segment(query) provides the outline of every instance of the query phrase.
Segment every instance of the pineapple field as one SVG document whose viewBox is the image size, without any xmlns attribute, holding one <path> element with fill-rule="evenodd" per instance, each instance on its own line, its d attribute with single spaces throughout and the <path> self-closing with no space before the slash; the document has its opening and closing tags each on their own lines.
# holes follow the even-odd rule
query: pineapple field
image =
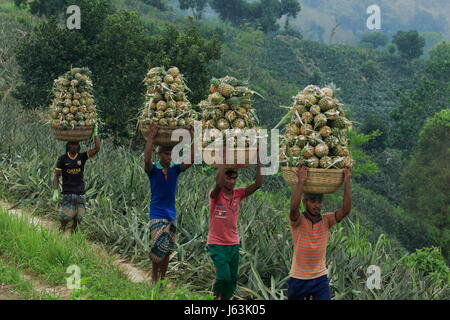
<svg viewBox="0 0 450 320">
<path fill-rule="evenodd" d="M 88 209 L 80 230 L 73 241 L 85 248 L 87 242 L 102 245 L 112 255 L 118 255 L 145 270 L 152 268 L 148 253 L 150 226 L 148 216 L 150 193 L 142 152 L 149 125 L 156 124 L 165 129 L 189 128 L 196 119 L 216 137 L 229 128 L 237 134 L 245 129 L 280 129 L 280 167 L 306 166 L 313 170 L 337 170 L 352 166 L 352 213 L 331 231 L 327 256 L 332 298 L 336 300 L 450 300 L 450 245 L 448 217 L 449 166 L 450 44 L 444 41 L 430 50 L 429 57 L 406 62 L 401 56 L 378 50 L 309 41 L 281 30 L 266 34 L 251 26 L 238 28 L 217 19 L 189 19 L 170 10 L 160 10 L 142 1 L 74 0 L 85 9 L 88 28 L 68 33 L 57 19 L 48 19 L 8 0 L 0 0 L 0 199 L 22 208 L 33 208 L 38 215 L 57 222 L 58 212 L 51 201 L 52 181 L 56 160 L 64 151 L 64 143 L 55 139 L 57 128 L 87 129 L 88 136 L 97 125 L 102 138 L 102 150 L 85 168 L 87 205 Z M 293 252 L 289 219 L 291 190 L 281 171 L 265 178 L 263 187 L 241 205 L 239 223 L 241 239 L 239 274 L 236 299 L 285 300 Z M 196 165 L 180 176 L 177 197 L 177 242 L 170 261 L 167 277 L 174 294 L 156 291 L 147 296 L 147 286 L 122 283 L 128 290 L 116 295 L 119 299 L 166 299 L 210 299 L 214 277 L 213 265 L 206 246 L 209 224 L 209 192 L 215 183 L 216 169 L 206 165 Z M 6 236 L 0 240 L 0 258 L 22 259 L 28 253 L 11 250 L 15 224 L 31 238 L 36 231 L 0 218 L 0 225 Z M 60 282 L 66 267 L 77 262 L 77 256 L 106 269 L 106 266 L 68 243 L 69 251 L 51 278 Z M 110 283 L 106 279 L 97 286 L 88 281 L 88 290 L 95 298 L 114 299 L 115 293 L 107 290 Z M 380 266 L 382 277 L 381 290 L 367 288 L 368 267 Z M 335 210 L 342 205 L 342 190 L 325 196 L 323 212 Z M 11 265 L 0 259 L 0 282 L 19 279 Z M 241 168 L 236 188 L 253 183 L 255 167 Z M 50 298 L 33 294 L 26 281 L 22 281 L 24 296 L 41 299 Z M 34 272 L 42 270 L 41 266 L 31 264 L 26 267 Z M 84 142 L 81 149 L 91 148 L 91 142 Z M 57 242 L 58 234 L 49 234 L 50 238 Z M 113 271 L 111 277 L 121 277 Z M 104 6 L 93 5 L 104 1 Z"/>
</svg>

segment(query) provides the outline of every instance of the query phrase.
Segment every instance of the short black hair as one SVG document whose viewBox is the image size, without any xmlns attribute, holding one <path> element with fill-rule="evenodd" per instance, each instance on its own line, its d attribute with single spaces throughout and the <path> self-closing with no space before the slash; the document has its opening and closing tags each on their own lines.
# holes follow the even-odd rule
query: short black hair
<svg viewBox="0 0 450 320">
<path fill-rule="evenodd" d="M 237 170 L 233 169 L 228 169 L 225 171 L 225 175 L 228 177 L 231 177 L 235 175 L 237 178 L 238 174 Z"/>
<path fill-rule="evenodd" d="M 324 195 L 322 194 L 314 194 L 306 193 L 303 195 L 303 199 L 305 200 L 312 199 L 319 199 L 323 200 Z"/>
<path fill-rule="evenodd" d="M 164 146 L 158 146 L 158 154 L 159 154 L 163 152 L 171 152 L 173 148 L 174 147 Z"/>
<path fill-rule="evenodd" d="M 81 150 L 80 143 L 76 141 L 70 141 L 66 143 L 66 152 L 69 152 L 69 146 L 72 145 L 78 145 L 77 152 L 81 152 L 79 151 Z"/>
</svg>

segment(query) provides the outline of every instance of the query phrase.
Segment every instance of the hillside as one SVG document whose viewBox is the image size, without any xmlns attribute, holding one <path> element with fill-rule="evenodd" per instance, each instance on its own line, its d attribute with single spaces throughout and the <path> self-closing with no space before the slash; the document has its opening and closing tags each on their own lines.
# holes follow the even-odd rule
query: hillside
<svg viewBox="0 0 450 320">
<path fill-rule="evenodd" d="M 329 257 L 337 299 L 376 299 L 380 297 L 364 289 L 367 265 L 382 264 L 384 273 L 393 275 L 382 280 L 388 289 L 381 298 L 390 299 L 429 299 L 448 298 L 448 293 L 444 290 L 448 273 L 440 251 L 449 253 L 448 247 L 414 252 L 418 248 L 440 246 L 442 242 L 423 231 L 415 216 L 401 207 L 400 172 L 408 162 L 409 152 L 384 139 L 400 126 L 390 113 L 405 105 L 402 92 L 407 91 L 422 96 L 426 104 L 417 104 L 418 109 L 428 108 L 430 87 L 438 91 L 442 103 L 438 108 L 447 108 L 444 92 L 432 82 L 430 86 L 419 87 L 417 78 L 428 77 L 429 60 L 419 59 L 410 62 L 389 53 L 343 45 L 329 45 L 296 37 L 282 32 L 266 35 L 251 28 L 234 28 L 216 19 L 209 21 L 191 21 L 170 11 L 161 12 L 139 0 L 115 0 L 117 7 L 138 11 L 143 28 L 138 30 L 141 41 L 147 34 L 163 40 L 160 45 L 174 41 L 163 29 L 168 25 L 179 31 L 194 30 L 207 40 L 216 35 L 220 38 L 221 52 L 219 58 L 208 61 L 207 70 L 201 75 L 207 79 L 229 75 L 248 80 L 252 88 L 265 96 L 255 104 L 263 126 L 271 129 L 286 112 L 279 106 L 291 104 L 293 95 L 310 83 L 325 85 L 333 83 L 340 89 L 339 97 L 345 103 L 357 133 L 369 133 L 376 129 L 383 130 L 384 138 L 353 147 L 360 160 L 357 165 L 362 174 L 353 183 L 354 208 L 351 219 L 334 232 Z M 2 141 L 0 145 L 0 196 L 25 206 L 37 206 L 44 215 L 55 215 L 50 200 L 50 181 L 54 160 L 63 148 L 62 143 L 49 150 L 48 146 L 54 143 L 46 124 L 44 111 L 48 104 L 52 80 L 44 78 L 48 70 L 57 75 L 74 63 L 85 61 L 76 55 L 63 55 L 65 48 L 44 57 L 54 59 L 54 64 L 40 65 L 30 73 L 40 81 L 42 92 L 25 80 L 16 55 L 17 45 L 43 20 L 17 8 L 9 0 L 0 0 L 0 41 L 5 44 L 0 51 L 0 120 Z M 88 219 L 84 233 L 89 239 L 107 244 L 110 251 L 134 260 L 148 268 L 148 261 L 145 250 L 148 243 L 147 224 L 148 184 L 141 167 L 142 138 L 134 133 L 136 119 L 125 119 L 129 136 L 121 137 L 120 143 L 108 136 L 101 154 L 87 169 L 88 191 L 92 215 Z M 286 277 L 291 257 L 290 236 L 287 221 L 290 191 L 280 176 L 267 177 L 264 188 L 255 195 L 256 201 L 244 205 L 240 232 L 245 235 L 243 242 L 243 261 L 238 292 L 239 298 L 281 299 L 285 297 Z M 210 285 L 212 274 L 210 262 L 204 248 L 207 225 L 208 202 L 205 195 L 214 178 L 214 171 L 204 165 L 191 170 L 181 181 L 178 206 L 180 230 L 176 261 L 170 265 L 174 277 L 179 276 L 181 280 L 196 279 L 195 288 L 201 290 Z M 160 57 L 154 54 L 141 60 L 132 58 L 133 50 L 139 51 L 135 41 L 130 54 L 123 56 L 118 43 L 110 56 L 102 52 L 102 58 L 113 56 L 120 61 L 139 61 L 131 72 L 140 84 L 144 72 L 156 61 L 164 61 L 165 55 L 175 60 L 170 49 Z M 119 91 L 124 94 L 132 85 L 122 78 L 123 63 L 115 62 L 107 66 L 116 72 L 104 73 L 98 85 L 100 93 Z M 108 100 L 100 100 L 99 106 L 106 119 L 115 110 L 119 116 L 135 114 L 140 104 L 127 104 L 114 98 L 111 105 Z M 17 88 L 23 84 L 33 98 L 34 92 L 44 93 L 44 102 L 30 108 L 30 99 L 16 99 Z M 341 195 L 326 196 L 326 210 L 332 210 L 340 205 Z M 243 169 L 239 183 L 243 185 L 253 179 L 254 171 Z M 431 113 L 421 119 L 406 119 L 418 131 Z M 364 170 L 371 161 L 377 162 L 378 170 Z M 442 64 L 441 72 L 444 80 L 446 65 Z M 101 72 L 102 65 L 94 65 Z M 192 25 L 198 29 L 185 29 Z"/>
</svg>

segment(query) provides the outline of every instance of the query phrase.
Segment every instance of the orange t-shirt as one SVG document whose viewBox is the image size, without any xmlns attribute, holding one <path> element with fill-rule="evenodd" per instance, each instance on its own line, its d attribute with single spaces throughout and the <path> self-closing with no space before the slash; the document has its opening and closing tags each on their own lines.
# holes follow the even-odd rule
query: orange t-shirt
<svg viewBox="0 0 450 320">
<path fill-rule="evenodd" d="M 326 251 L 329 238 L 329 229 L 337 223 L 334 211 L 330 213 L 322 214 L 322 220 L 313 224 L 302 212 L 296 221 L 291 221 L 292 241 L 293 241 L 294 251 L 290 275 L 291 277 L 299 279 L 313 279 L 327 274 L 326 261 Z"/>
</svg>

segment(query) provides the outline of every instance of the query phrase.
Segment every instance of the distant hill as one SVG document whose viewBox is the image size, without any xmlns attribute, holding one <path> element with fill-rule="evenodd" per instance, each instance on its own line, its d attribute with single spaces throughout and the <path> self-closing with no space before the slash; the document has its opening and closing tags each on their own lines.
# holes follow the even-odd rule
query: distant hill
<svg viewBox="0 0 450 320">
<path fill-rule="evenodd" d="M 375 4 L 379 5 L 381 10 L 382 29 L 379 31 L 391 36 L 399 30 L 410 30 L 414 29 L 420 32 L 434 32 L 441 33 L 446 40 L 450 39 L 450 32 L 448 27 L 450 23 L 450 2 L 446 0 L 380 0 L 376 1 L 370 0 L 301 0 L 302 10 L 295 21 L 291 21 L 291 25 L 300 29 L 306 38 L 330 42 L 330 37 L 333 29 L 339 23 L 331 42 L 345 44 L 355 44 L 362 35 L 371 31 L 365 26 L 369 15 L 365 12 L 369 6 Z"/>
</svg>

